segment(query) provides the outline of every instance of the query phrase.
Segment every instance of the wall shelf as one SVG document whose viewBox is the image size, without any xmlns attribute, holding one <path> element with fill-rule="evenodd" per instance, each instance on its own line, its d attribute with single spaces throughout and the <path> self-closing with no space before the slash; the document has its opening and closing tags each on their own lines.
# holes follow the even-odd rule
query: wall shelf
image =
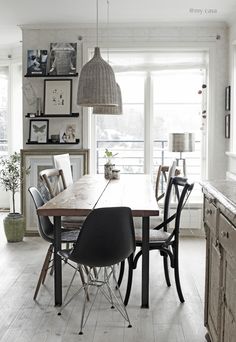
<svg viewBox="0 0 236 342">
<path fill-rule="evenodd" d="M 77 77 L 78 75 L 78 73 L 74 73 L 76 74 L 60 75 L 53 75 L 49 74 L 45 75 L 39 74 L 27 74 L 23 76 L 27 78 L 33 78 L 31 77 L 38 78 L 46 78 L 44 77 L 49 78 L 47 77 L 51 78 L 49 77 L 55 78 L 70 77 Z"/>
<path fill-rule="evenodd" d="M 80 140 L 81 139 L 76 139 L 76 142 L 66 143 L 61 143 L 59 142 L 55 143 L 51 141 L 51 138 L 50 140 L 49 138 L 47 143 L 31 142 L 28 140 L 29 141 L 25 143 L 28 145 L 72 145 L 79 144 Z"/>
<path fill-rule="evenodd" d="M 48 115 L 46 114 L 42 114 L 38 116 L 36 116 L 36 113 L 35 116 L 32 116 L 30 115 L 35 113 L 27 113 L 25 116 L 27 118 L 35 119 L 50 118 L 75 118 L 79 117 L 79 113 L 73 113 L 69 115 L 68 114 L 62 115 L 54 114 L 56 115 L 52 114 Z"/>
</svg>

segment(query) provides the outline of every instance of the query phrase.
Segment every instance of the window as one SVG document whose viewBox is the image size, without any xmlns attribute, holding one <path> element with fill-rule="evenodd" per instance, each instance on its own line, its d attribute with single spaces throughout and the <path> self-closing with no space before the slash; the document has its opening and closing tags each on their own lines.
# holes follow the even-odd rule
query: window
<svg viewBox="0 0 236 342">
<path fill-rule="evenodd" d="M 120 169 L 122 173 L 144 173 L 144 88 L 145 74 L 139 72 L 135 73 L 129 72 L 116 75 L 117 81 L 122 90 L 123 112 L 126 115 L 118 115 L 114 116 L 108 115 L 96 115 L 97 159 L 97 173 L 103 173 L 103 166 L 105 162 L 104 155 L 105 147 L 111 150 L 115 153 L 117 153 L 116 166 Z"/>
<path fill-rule="evenodd" d="M 110 52 L 111 63 L 116 73 L 116 79 L 121 88 L 123 100 L 123 115 L 112 116 L 100 115 L 95 116 L 96 138 L 96 173 L 103 173 L 103 166 L 105 162 L 104 155 L 105 147 L 118 154 L 115 160 L 116 166 L 124 173 L 155 173 L 158 164 L 163 164 L 169 165 L 172 159 L 180 157 L 177 152 L 169 152 L 168 147 L 169 133 L 190 132 L 195 133 L 196 147 L 195 152 L 186 152 L 183 157 L 186 158 L 188 177 L 197 180 L 201 178 L 201 129 L 202 97 L 199 93 L 203 83 L 206 71 L 205 52 L 160 53 L 159 52 Z"/>
<path fill-rule="evenodd" d="M 188 178 L 194 178 L 195 181 L 200 180 L 201 172 L 201 157 L 200 153 L 201 137 L 201 127 L 202 97 L 198 92 L 204 82 L 204 72 L 200 69 L 174 70 L 160 72 L 153 74 L 153 104 L 154 108 L 153 113 L 153 142 L 154 156 L 153 160 L 154 166 L 164 164 L 169 165 L 172 159 L 180 157 L 180 152 L 175 153 L 168 151 L 168 145 L 169 133 L 178 133 L 187 132 L 194 133 L 195 139 L 195 151 L 191 152 L 183 152 L 182 157 L 186 158 Z M 161 154 L 164 148 L 165 155 Z"/>
</svg>

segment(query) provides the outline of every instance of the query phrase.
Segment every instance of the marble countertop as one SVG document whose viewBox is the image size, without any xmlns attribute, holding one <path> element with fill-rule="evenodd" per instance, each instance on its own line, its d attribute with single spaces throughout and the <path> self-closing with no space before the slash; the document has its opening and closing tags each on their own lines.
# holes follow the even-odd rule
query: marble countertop
<svg viewBox="0 0 236 342">
<path fill-rule="evenodd" d="M 203 192 L 207 192 L 219 202 L 227 209 L 233 214 L 236 215 L 236 181 L 230 180 L 216 180 L 214 181 L 209 181 L 201 182 L 201 185 L 203 189 Z"/>
</svg>

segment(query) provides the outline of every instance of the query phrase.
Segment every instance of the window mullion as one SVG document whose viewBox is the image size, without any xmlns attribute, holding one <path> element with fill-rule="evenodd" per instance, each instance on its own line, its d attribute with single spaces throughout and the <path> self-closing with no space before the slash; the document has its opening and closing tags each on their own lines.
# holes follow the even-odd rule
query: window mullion
<svg viewBox="0 0 236 342">
<path fill-rule="evenodd" d="M 152 129 L 151 129 L 153 125 L 153 88 L 151 76 L 150 72 L 148 72 L 147 75 L 145 82 L 144 89 L 144 119 L 145 124 L 144 131 L 145 129 L 144 136 L 144 173 L 151 174 L 152 170 L 153 160 L 152 162 L 153 148 L 153 136 Z"/>
</svg>

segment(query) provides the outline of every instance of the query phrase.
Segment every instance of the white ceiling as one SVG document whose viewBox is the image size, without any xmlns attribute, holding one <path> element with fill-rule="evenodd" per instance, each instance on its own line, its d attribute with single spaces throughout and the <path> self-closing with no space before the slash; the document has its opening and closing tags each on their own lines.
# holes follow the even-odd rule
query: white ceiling
<svg viewBox="0 0 236 342">
<path fill-rule="evenodd" d="M 171 23 L 176 22 L 198 23 L 207 22 L 222 22 L 232 23 L 236 15 L 236 0 L 133 0 L 109 0 L 110 15 L 109 13 L 110 24 L 147 24 L 145 23 L 157 24 L 161 22 Z M 27 0 L 0 0 L 0 46 L 11 46 L 17 44 L 21 39 L 21 31 L 17 25 L 31 25 L 62 24 L 96 24 L 96 0 L 41 0 L 37 1 Z M 106 23 L 107 19 L 107 0 L 99 0 L 99 23 Z"/>
</svg>

